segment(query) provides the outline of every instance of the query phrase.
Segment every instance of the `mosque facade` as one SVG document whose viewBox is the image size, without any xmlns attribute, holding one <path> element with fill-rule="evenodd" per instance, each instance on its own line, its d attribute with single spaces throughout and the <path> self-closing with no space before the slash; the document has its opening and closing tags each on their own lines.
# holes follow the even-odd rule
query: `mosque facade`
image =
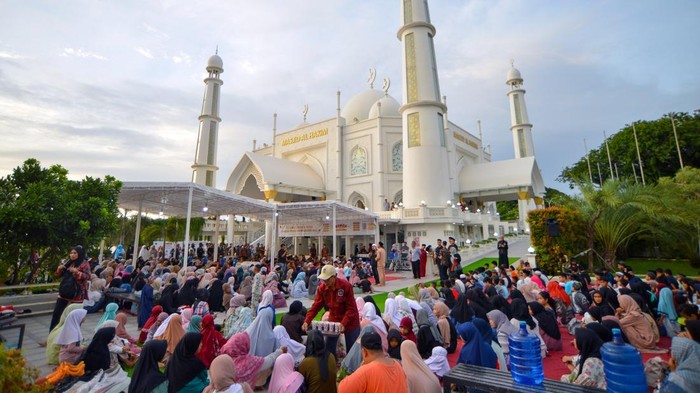
<svg viewBox="0 0 700 393">
<path fill-rule="evenodd" d="M 320 121 L 308 123 L 304 109 L 304 121 L 291 129 L 278 131 L 274 126 L 272 143 L 246 152 L 233 169 L 224 187 L 229 192 L 276 203 L 335 200 L 377 213 L 381 239 L 387 244 L 416 240 L 420 243 L 434 244 L 436 239 L 456 238 L 459 243 L 473 243 L 486 238 L 529 229 L 524 219 L 528 211 L 543 206 L 544 184 L 535 158 L 531 124 L 528 118 L 520 71 L 512 67 L 507 74 L 507 80 L 515 159 L 491 161 L 490 149 L 485 149 L 481 137 L 450 121 L 446 99 L 441 95 L 434 48 L 435 27 L 431 24 L 427 0 L 406 0 L 401 3 L 402 25 L 397 33 L 402 49 L 402 101 L 389 94 L 390 80 L 384 79 L 381 88 L 375 88 L 376 73 L 371 69 L 367 87 L 341 105 L 341 93 L 337 93 L 336 113 Z M 192 168 L 208 171 L 216 170 L 216 153 L 207 149 L 217 149 L 209 131 L 205 142 L 201 133 L 218 125 L 218 114 L 204 113 L 207 108 L 218 108 L 218 103 L 205 103 L 202 112 L 197 157 L 214 157 L 214 162 L 201 159 Z M 518 200 L 520 219 L 516 222 L 501 221 L 496 211 L 495 201 Z M 218 78 L 223 69 L 221 58 L 217 54 L 209 60 L 208 72 L 213 67 L 217 74 L 205 79 L 208 91 L 218 89 Z M 347 247 L 369 241 L 346 236 L 343 244 Z M 229 225 L 227 240 L 235 238 L 233 225 Z M 206 174 L 194 177 L 207 180 Z"/>
</svg>

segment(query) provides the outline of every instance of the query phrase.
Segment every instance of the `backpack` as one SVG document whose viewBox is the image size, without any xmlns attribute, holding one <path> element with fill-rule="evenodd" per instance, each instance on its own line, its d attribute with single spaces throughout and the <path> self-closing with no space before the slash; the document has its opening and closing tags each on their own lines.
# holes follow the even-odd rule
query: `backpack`
<svg viewBox="0 0 700 393">
<path fill-rule="evenodd" d="M 451 257 L 449 252 L 446 248 L 442 247 L 444 248 L 440 251 L 441 259 L 441 265 L 447 267 L 449 267 L 451 262 Z"/>
<path fill-rule="evenodd" d="M 580 308 L 580 313 L 582 314 L 588 311 L 590 304 L 590 303 L 584 294 L 580 292 L 576 292 L 573 297 L 573 300 L 574 308 Z M 575 310 L 575 311 L 579 311 L 579 310 Z"/>
<path fill-rule="evenodd" d="M 68 300 L 76 298 L 79 292 L 78 284 L 73 274 L 68 272 L 68 274 L 64 274 L 64 276 L 59 286 L 59 296 L 63 298 Z M 65 271 L 67 272 L 67 267 Z"/>
</svg>

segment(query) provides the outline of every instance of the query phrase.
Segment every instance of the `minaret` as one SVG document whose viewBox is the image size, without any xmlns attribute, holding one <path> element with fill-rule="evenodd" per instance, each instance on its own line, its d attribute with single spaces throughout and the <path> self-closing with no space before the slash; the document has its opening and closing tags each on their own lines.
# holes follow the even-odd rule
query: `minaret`
<svg viewBox="0 0 700 393">
<path fill-rule="evenodd" d="M 436 31 L 430 20 L 427 0 L 402 0 L 402 26 L 396 34 L 403 45 L 403 104 L 400 110 L 403 121 L 403 202 L 405 207 L 413 208 L 423 204 L 430 206 L 445 206 L 446 201 L 453 199 L 447 164 L 446 136 L 444 126 L 444 115 L 447 107 L 441 101 L 433 39 Z"/>
<path fill-rule="evenodd" d="M 532 135 L 532 124 L 530 124 L 524 97 L 525 91 L 522 87 L 523 80 L 519 71 L 512 66 L 507 75 L 507 79 L 506 84 L 510 86 L 511 90 L 507 93 L 509 100 L 511 112 L 511 121 L 515 154 L 515 158 L 519 158 L 535 156 L 534 145 Z"/>
<path fill-rule="evenodd" d="M 216 54 L 209 58 L 206 70 L 209 74 L 204 80 L 205 86 L 205 90 L 201 114 L 199 117 L 199 131 L 194 165 L 192 165 L 193 173 L 193 182 L 216 188 L 217 157 L 218 127 L 221 120 L 219 116 L 220 89 L 223 82 L 220 78 L 220 74 L 224 72 L 222 59 Z"/>
</svg>

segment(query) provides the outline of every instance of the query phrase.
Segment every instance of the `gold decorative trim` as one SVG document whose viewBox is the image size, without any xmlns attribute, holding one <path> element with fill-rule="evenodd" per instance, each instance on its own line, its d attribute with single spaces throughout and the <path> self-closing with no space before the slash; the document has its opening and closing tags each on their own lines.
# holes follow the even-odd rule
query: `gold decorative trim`
<svg viewBox="0 0 700 393">
<path fill-rule="evenodd" d="M 410 33 L 405 36 L 406 65 L 407 103 L 416 102 L 419 98 L 419 94 L 418 90 L 416 57 L 414 33 Z"/>
<path fill-rule="evenodd" d="M 407 117 L 407 124 L 408 148 L 417 147 L 421 146 L 421 138 L 420 119 L 418 111 L 413 113 L 409 113 Z"/>
</svg>

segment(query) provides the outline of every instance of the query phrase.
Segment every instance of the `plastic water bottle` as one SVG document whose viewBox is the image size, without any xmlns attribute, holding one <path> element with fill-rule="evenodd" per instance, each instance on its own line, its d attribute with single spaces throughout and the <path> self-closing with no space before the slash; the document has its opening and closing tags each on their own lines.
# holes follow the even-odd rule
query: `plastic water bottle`
<svg viewBox="0 0 700 393">
<path fill-rule="evenodd" d="M 544 376 L 541 353 L 540 340 L 535 334 L 530 334 L 527 330 L 526 322 L 521 321 L 519 332 L 509 335 L 509 346 L 511 369 L 511 373 L 514 380 L 519 383 L 530 385 L 539 385 L 543 382 Z"/>
<path fill-rule="evenodd" d="M 612 329 L 613 335 L 613 341 L 604 344 L 601 349 L 602 360 L 603 362 L 608 392 L 618 393 L 627 392 L 647 392 L 648 389 L 641 356 L 637 349 L 631 345 L 624 343 L 622 338 L 620 329 Z"/>
</svg>

